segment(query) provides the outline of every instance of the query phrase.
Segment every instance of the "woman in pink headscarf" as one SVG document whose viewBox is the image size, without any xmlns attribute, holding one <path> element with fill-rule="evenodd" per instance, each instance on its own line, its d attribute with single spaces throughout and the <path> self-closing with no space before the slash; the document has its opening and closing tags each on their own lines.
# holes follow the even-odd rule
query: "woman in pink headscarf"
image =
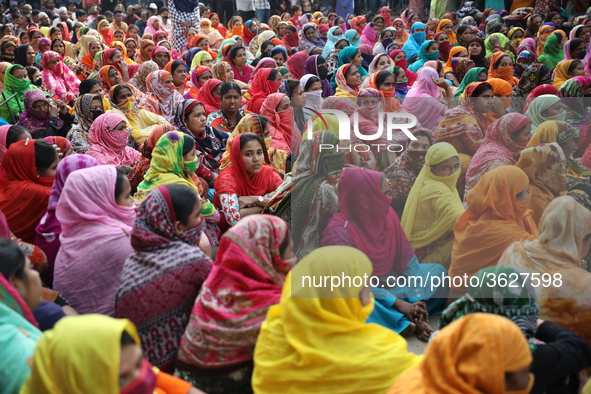
<svg viewBox="0 0 591 394">
<path fill-rule="evenodd" d="M 145 109 L 163 117 L 169 122 L 173 121 L 176 109 L 179 103 L 183 102 L 183 97 L 176 89 L 174 84 L 172 75 L 168 72 L 163 70 L 158 70 L 149 74 L 146 81 L 147 93 L 140 101 L 140 105 L 144 107 Z"/>
<path fill-rule="evenodd" d="M 430 67 L 423 67 L 418 74 L 417 84 L 409 90 L 404 101 L 404 106 L 411 114 L 415 115 L 422 126 L 433 131 L 443 118 L 446 110 L 455 106 L 455 101 L 449 85 L 444 81 L 439 79 L 439 73 L 434 69 Z M 446 96 L 449 102 L 449 106 L 442 104 L 439 100 L 441 86 L 446 90 Z"/>
<path fill-rule="evenodd" d="M 363 45 L 363 44 L 370 45 L 373 49 L 373 46 L 375 46 L 379 32 L 376 28 L 372 27 L 373 23 L 368 23 L 364 28 L 361 35 L 361 39 L 360 44 Z"/>
<path fill-rule="evenodd" d="M 294 126 L 293 111 L 289 97 L 282 93 L 275 93 L 268 96 L 263 102 L 260 110 L 260 114 L 268 118 L 271 129 L 271 147 L 295 153 L 300 145 L 302 140 L 301 135 Z M 292 133 L 293 130 L 297 131 Z"/>
<path fill-rule="evenodd" d="M 144 31 L 144 34 L 150 34 L 154 37 L 156 36 L 156 32 L 160 30 L 160 21 L 158 16 L 151 16 L 148 20 L 146 24 L 146 27 Z"/>
<path fill-rule="evenodd" d="M 41 64 L 43 68 L 42 76 L 44 84 L 54 96 L 68 104 L 72 103 L 75 98 L 79 95 L 79 88 L 80 82 L 75 73 L 68 68 L 61 60 L 60 56 L 57 52 L 51 51 L 46 51 L 41 58 Z"/>
<path fill-rule="evenodd" d="M 99 164 L 107 164 L 119 167 L 125 165 L 131 166 L 141 155 L 139 152 L 127 146 L 129 132 L 126 131 L 127 123 L 126 119 L 122 116 L 116 113 L 105 113 L 95 119 L 90 128 L 88 139 L 90 143 L 90 147 L 86 154 L 96 159 Z"/>
<path fill-rule="evenodd" d="M 113 166 L 101 166 L 76 170 L 68 176 L 56 208 L 56 216 L 61 224 L 60 248 L 56 258 L 54 277 L 54 289 L 62 294 L 80 314 L 97 313 L 113 316 L 115 311 L 115 299 L 124 262 L 134 252 L 129 239 L 135 218 L 135 212 L 130 194 L 130 186 L 127 177 Z"/>
<path fill-rule="evenodd" d="M 305 74 L 304 70 L 305 64 L 308 58 L 309 58 L 309 54 L 304 51 L 300 51 L 291 56 L 287 61 L 287 67 L 289 70 L 293 79 L 301 79 Z"/>
</svg>

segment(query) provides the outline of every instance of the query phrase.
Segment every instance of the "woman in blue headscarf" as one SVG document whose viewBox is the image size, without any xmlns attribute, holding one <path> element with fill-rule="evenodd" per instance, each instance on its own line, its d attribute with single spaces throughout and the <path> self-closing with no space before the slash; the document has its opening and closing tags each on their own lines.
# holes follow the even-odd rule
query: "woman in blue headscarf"
<svg viewBox="0 0 591 394">
<path fill-rule="evenodd" d="M 435 40 L 426 41 L 422 44 L 418 54 L 418 59 L 407 68 L 416 73 L 419 69 L 423 67 L 426 62 L 433 60 L 437 60 L 440 53 L 438 49 L 439 45 Z"/>
<path fill-rule="evenodd" d="M 334 26 L 329 29 L 327 36 L 327 40 L 322 53 L 322 57 L 328 57 L 334 48 L 335 42 L 343 36 L 343 29 L 339 26 Z"/>
<path fill-rule="evenodd" d="M 343 37 L 347 39 L 349 42 L 351 46 L 358 47 L 360 44 L 360 35 L 356 30 L 352 29 L 351 29 L 344 33 Z"/>
<path fill-rule="evenodd" d="M 406 54 L 409 62 L 416 60 L 421 46 L 426 40 L 426 29 L 425 25 L 421 22 L 415 22 L 411 28 L 411 35 L 403 46 L 402 49 Z"/>
</svg>

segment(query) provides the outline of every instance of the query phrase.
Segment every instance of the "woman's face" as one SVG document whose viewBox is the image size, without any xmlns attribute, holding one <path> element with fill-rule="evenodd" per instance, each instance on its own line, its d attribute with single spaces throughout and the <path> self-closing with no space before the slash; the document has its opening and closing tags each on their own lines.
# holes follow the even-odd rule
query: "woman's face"
<svg viewBox="0 0 591 394">
<path fill-rule="evenodd" d="M 471 44 L 470 42 L 468 49 L 470 53 L 471 56 L 479 56 L 482 51 L 482 47 L 480 43 L 476 42 L 472 42 Z"/>
<path fill-rule="evenodd" d="M 314 81 L 306 91 L 309 92 L 322 90 L 322 85 L 321 81 L 316 81 L 315 83 Z"/>
<path fill-rule="evenodd" d="M 237 66 L 242 66 L 246 65 L 246 54 L 244 49 L 242 48 L 237 51 L 235 56 L 233 59 L 234 64 Z"/>
<path fill-rule="evenodd" d="M 239 108 L 241 101 L 241 93 L 235 90 L 231 90 L 225 93 L 221 100 L 222 108 L 223 112 L 232 114 L 237 112 Z"/>
<path fill-rule="evenodd" d="M 562 17 L 558 14 L 557 14 L 552 17 L 551 22 L 555 24 L 556 26 L 560 26 L 562 23 Z"/>
<path fill-rule="evenodd" d="M 60 159 L 58 154 L 56 153 L 54 160 L 51 165 L 47 168 L 41 171 L 37 171 L 39 177 L 45 177 L 50 178 L 55 176 L 57 165 L 58 167 L 59 161 Z"/>
<path fill-rule="evenodd" d="M 211 71 L 207 71 L 198 77 L 198 79 L 199 83 L 203 85 L 204 83 L 213 78 L 212 72 Z"/>
<path fill-rule="evenodd" d="M 100 84 L 98 83 L 97 83 L 92 86 L 88 93 L 90 94 L 97 95 L 103 95 L 103 92 Z"/>
<path fill-rule="evenodd" d="M 25 69 L 24 69 L 13 70 L 12 74 L 16 79 L 23 80 L 28 79 L 27 73 Z"/>
<path fill-rule="evenodd" d="M 125 44 L 128 55 L 129 54 L 132 55 L 136 52 L 137 48 L 137 46 L 135 42 L 133 41 L 129 41 Z"/>
<path fill-rule="evenodd" d="M 195 135 L 200 136 L 204 133 L 206 124 L 206 113 L 203 105 L 196 105 L 186 117 L 185 121 L 190 131 Z"/>
<path fill-rule="evenodd" d="M 335 45 L 335 48 L 339 51 L 343 49 L 347 46 L 347 43 L 343 41 L 339 43 L 337 44 L 339 45 Z"/>
<path fill-rule="evenodd" d="M 536 32 L 542 24 L 543 23 L 543 19 L 539 16 L 534 18 L 533 17 L 532 24 L 535 28 Z"/>
<path fill-rule="evenodd" d="M 489 89 L 480 94 L 478 97 L 472 98 L 472 105 L 475 110 L 480 113 L 489 113 L 494 103 L 494 97 L 493 90 Z"/>
<path fill-rule="evenodd" d="M 162 68 L 165 67 L 168 63 L 170 59 L 170 57 L 168 53 L 164 52 L 159 52 L 161 53 L 157 53 L 154 57 L 154 61 Z"/>
<path fill-rule="evenodd" d="M 242 24 L 242 20 L 237 19 L 233 22 L 232 27 L 235 28 L 240 27 L 244 24 Z"/>
<path fill-rule="evenodd" d="M 540 113 L 543 117 L 552 117 L 558 115 L 564 111 L 564 107 L 560 101 L 551 106 Z"/>
<path fill-rule="evenodd" d="M 447 24 L 440 29 L 442 31 L 451 31 L 453 27 L 453 24 L 449 23 Z"/>
<path fill-rule="evenodd" d="M 93 111 L 101 111 L 103 110 L 102 101 L 98 99 L 95 99 L 91 101 L 91 105 L 90 110 Z M 92 112 L 91 114 L 91 118 L 93 116 Z"/>
<path fill-rule="evenodd" d="M 124 37 L 124 33 L 120 31 L 116 31 L 114 34 L 114 39 L 117 41 L 123 41 L 125 36 Z"/>
<path fill-rule="evenodd" d="M 351 63 L 356 66 L 358 67 L 362 66 L 363 57 L 362 56 L 359 50 L 358 50 L 351 59 Z"/>
<path fill-rule="evenodd" d="M 511 134 L 510 138 L 514 141 L 517 142 L 524 142 L 529 141 L 530 137 L 531 129 L 531 124 L 528 124 L 516 132 L 512 134 Z"/>
<path fill-rule="evenodd" d="M 127 177 L 124 177 L 122 185 L 122 189 L 121 194 L 117 197 L 116 201 L 117 205 L 127 207 L 133 207 L 134 203 L 133 197 L 131 193 L 131 186 Z M 115 127 L 114 131 L 125 131 L 126 126 L 126 122 L 121 122 Z"/>
<path fill-rule="evenodd" d="M 122 52 L 119 50 L 115 50 L 109 60 L 110 63 L 114 64 L 118 64 L 122 59 Z"/>
<path fill-rule="evenodd" d="M 467 58 L 468 56 L 468 52 L 467 50 L 463 50 L 461 51 L 456 54 L 455 53 L 455 57 L 463 58 Z"/>
<path fill-rule="evenodd" d="M 382 91 L 386 91 L 389 90 L 394 89 L 396 85 L 396 81 L 394 76 L 392 75 L 391 75 L 387 77 L 386 78 L 382 83 L 382 84 L 378 86 L 378 89 Z"/>
<path fill-rule="evenodd" d="M 229 79 L 229 80 L 233 80 L 234 78 L 235 77 L 232 69 L 231 66 L 228 65 L 226 69 L 226 73 Z"/>
<path fill-rule="evenodd" d="M 89 53 L 92 58 L 94 58 L 95 55 L 102 50 L 102 46 L 99 41 L 94 41 L 90 44 L 89 49 Z"/>
<path fill-rule="evenodd" d="M 391 62 L 389 57 L 386 54 L 385 56 L 381 56 L 377 64 L 377 70 L 384 70 L 391 66 Z"/>
<path fill-rule="evenodd" d="M 31 45 L 37 45 L 38 41 L 41 37 L 41 36 L 40 32 L 33 32 L 31 36 Z"/>
<path fill-rule="evenodd" d="M 38 70 L 34 73 L 33 77 L 33 81 L 37 81 L 38 79 L 42 78 L 42 74 L 40 70 Z"/>
<path fill-rule="evenodd" d="M 585 75 L 585 72 L 583 63 L 579 61 L 577 65 L 575 67 L 572 72 L 569 72 L 569 75 L 575 77 L 573 76 L 578 76 Z"/>
<path fill-rule="evenodd" d="M 252 140 L 247 142 L 241 150 L 244 163 L 246 171 L 249 176 L 253 176 L 258 173 L 259 173 L 262 167 L 264 160 L 263 146 L 256 140 Z"/>
<path fill-rule="evenodd" d="M 580 43 L 576 48 L 572 49 L 571 48 L 571 53 L 572 57 L 576 59 L 579 52 L 584 51 L 586 46 L 584 42 L 582 43 Z"/>
<path fill-rule="evenodd" d="M 435 43 L 431 43 L 428 47 L 426 51 L 426 53 L 431 53 L 435 52 L 439 50 L 439 45 L 436 41 Z"/>
<path fill-rule="evenodd" d="M 406 58 L 406 54 L 404 52 L 400 52 L 395 55 L 394 60 L 395 62 Z"/>
<path fill-rule="evenodd" d="M 217 26 L 219 23 L 219 19 L 217 15 L 211 15 L 211 17 L 209 19 L 211 20 L 212 24 L 213 27 Z"/>
<path fill-rule="evenodd" d="M 393 39 L 394 37 L 394 33 L 390 30 L 386 30 L 383 35 L 382 37 L 382 41 L 386 40 L 387 39 Z"/>
<path fill-rule="evenodd" d="M 291 108 L 291 104 L 290 99 L 286 96 L 284 96 L 280 101 L 276 108 L 276 111 L 279 112 L 284 111 L 290 108 Z"/>
<path fill-rule="evenodd" d="M 160 33 L 156 35 L 154 39 L 155 42 L 159 43 L 159 42 L 167 39 L 167 35 L 164 33 Z M 162 46 L 164 46 L 163 44 Z"/>
<path fill-rule="evenodd" d="M 4 54 L 9 56 L 13 56 L 16 48 L 16 47 L 12 45 L 7 47 L 6 47 L 4 51 Z"/>
<path fill-rule="evenodd" d="M 120 90 L 117 97 L 116 98 L 116 102 L 118 105 L 125 101 L 125 100 L 132 99 L 133 99 L 133 95 L 130 89 L 126 88 L 124 88 Z"/>
<path fill-rule="evenodd" d="M 361 78 L 359 73 L 358 68 L 352 65 L 353 66 L 350 66 L 345 77 L 346 83 L 349 86 L 354 89 L 360 86 L 361 84 Z"/>
<path fill-rule="evenodd" d="M 497 66 L 496 69 L 497 70 L 501 69 L 505 67 L 513 67 L 513 62 L 511 57 L 509 56 L 503 56 Z"/>
<path fill-rule="evenodd" d="M 58 41 L 56 42 L 55 42 L 52 48 L 53 50 L 61 55 L 64 55 L 65 53 L 65 47 L 63 43 L 64 42 Z"/>
<path fill-rule="evenodd" d="M 473 36 L 473 34 L 471 28 L 467 28 L 459 37 L 460 41 L 464 42 L 468 42 Z"/>
<path fill-rule="evenodd" d="M 587 44 L 590 42 L 591 36 L 590 30 L 587 26 L 580 28 L 578 31 L 577 37 L 583 39 L 584 43 Z"/>
<path fill-rule="evenodd" d="M 445 33 L 441 34 L 437 37 L 437 42 L 440 43 L 447 41 L 449 42 L 449 38 L 447 34 Z"/>
<path fill-rule="evenodd" d="M 213 89 L 211 93 L 213 97 L 220 97 L 221 89 L 222 84 L 220 83 Z"/>
<path fill-rule="evenodd" d="M 488 72 L 486 71 L 482 71 L 479 75 L 480 82 L 481 81 L 486 81 L 488 78 Z"/>
<path fill-rule="evenodd" d="M 279 35 L 282 37 L 287 34 L 287 26 L 285 25 L 280 25 L 278 29 Z M 342 35 L 342 32 L 341 33 Z"/>
<path fill-rule="evenodd" d="M 165 85 L 167 85 L 173 87 L 174 85 L 174 81 L 172 75 L 168 74 L 167 76 L 162 79 L 162 83 Z"/>
<path fill-rule="evenodd" d="M 35 53 L 35 49 L 34 51 L 33 47 L 29 46 L 27 50 L 26 55 L 27 65 L 31 65 L 34 63 L 36 54 Z"/>
<path fill-rule="evenodd" d="M 516 39 L 520 39 L 524 38 L 524 32 L 520 30 L 516 30 L 513 34 L 511 38 L 511 39 L 516 40 Z"/>
<path fill-rule="evenodd" d="M 155 30 L 159 30 L 160 27 L 158 19 L 155 19 L 152 25 L 152 26 L 154 29 Z"/>
<path fill-rule="evenodd" d="M 9 278 L 9 280 L 19 293 L 31 310 L 35 309 L 41 302 L 42 287 L 40 277 L 38 272 L 32 268 L 29 258 L 26 258 L 24 270 L 24 278 L 22 279 L 15 277 L 14 275 Z"/>
<path fill-rule="evenodd" d="M 403 22 L 399 21 L 395 22 L 393 26 L 394 26 L 395 29 L 399 31 L 404 29 L 404 25 Z"/>
<path fill-rule="evenodd" d="M 506 36 L 509 30 L 507 26 L 505 25 L 504 25 L 500 28 L 499 33 L 500 33 Z"/>
<path fill-rule="evenodd" d="M 338 27 L 334 30 L 333 35 L 333 36 L 337 37 L 341 37 L 343 34 L 342 28 Z"/>
<path fill-rule="evenodd" d="M 108 72 L 108 76 L 111 86 L 119 85 L 117 84 L 121 83 L 121 78 L 120 74 L 116 68 L 112 67 L 111 67 Z"/>
<path fill-rule="evenodd" d="M 59 31 L 55 31 L 53 34 L 52 33 L 50 38 L 53 40 L 56 39 L 62 39 L 62 32 L 58 30 Z"/>
<path fill-rule="evenodd" d="M 461 169 L 462 165 L 460 161 L 458 156 L 454 156 L 439 163 L 435 165 L 429 167 L 432 173 L 437 176 L 442 177 L 446 177 L 452 175 Z"/>
<path fill-rule="evenodd" d="M 144 47 L 143 51 L 145 55 L 149 55 L 154 48 L 154 45 L 151 45 L 151 44 Z"/>
<path fill-rule="evenodd" d="M 410 23 L 411 27 L 415 22 L 420 22 L 420 17 L 416 15 L 415 15 L 411 18 Z M 451 27 L 450 28 L 451 30 Z"/>
<path fill-rule="evenodd" d="M 187 72 L 185 67 L 181 65 L 182 66 L 178 66 L 172 74 L 175 86 L 182 86 L 187 76 Z"/>
<path fill-rule="evenodd" d="M 315 34 L 316 32 L 314 28 L 308 28 L 307 30 L 306 28 L 305 34 L 306 38 L 311 41 L 315 38 Z"/>
<path fill-rule="evenodd" d="M 291 19 L 291 15 L 289 13 L 285 13 L 282 17 L 282 21 L 289 21 Z"/>
<path fill-rule="evenodd" d="M 49 108 L 49 105 L 47 101 L 45 100 L 38 100 L 33 103 L 32 108 L 35 111 L 40 112 L 44 112 L 44 113 L 48 112 Z"/>
</svg>

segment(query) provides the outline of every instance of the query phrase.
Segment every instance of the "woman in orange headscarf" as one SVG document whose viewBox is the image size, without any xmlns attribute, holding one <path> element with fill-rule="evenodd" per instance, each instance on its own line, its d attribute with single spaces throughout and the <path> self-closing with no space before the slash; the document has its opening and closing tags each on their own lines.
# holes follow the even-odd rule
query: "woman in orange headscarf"
<svg viewBox="0 0 591 394">
<path fill-rule="evenodd" d="M 462 393 L 466 394 L 495 393 L 529 393 L 534 383 L 534 375 L 527 370 L 533 359 L 527 340 L 517 325 L 507 318 L 487 313 L 470 313 L 443 328 L 434 338 L 426 349 L 424 357 L 418 367 L 410 370 L 399 377 L 387 394 Z M 524 379 L 512 379 L 509 384 L 508 374 L 525 374 Z M 526 387 L 511 385 L 514 381 L 525 382 Z"/>
<path fill-rule="evenodd" d="M 513 61 L 510 55 L 504 52 L 495 52 L 490 59 L 490 65 L 488 73 L 488 78 L 498 78 L 506 81 L 510 83 L 513 88 L 518 84 L 519 80 L 513 74 Z M 505 63 L 509 64 L 511 65 L 502 65 Z"/>
<path fill-rule="evenodd" d="M 235 36 L 238 36 L 243 37 L 244 33 L 243 32 L 244 29 L 242 17 L 238 16 L 233 16 L 228 22 L 227 33 L 225 37 L 226 39 L 231 38 Z"/>
<path fill-rule="evenodd" d="M 448 36 L 449 40 L 449 44 L 452 45 L 458 42 L 456 35 L 452 30 L 453 26 L 453 22 L 449 19 L 442 19 L 439 23 L 436 30 L 436 34 L 442 31 L 445 31 Z"/>
<path fill-rule="evenodd" d="M 212 56 L 212 61 L 213 59 L 214 63 L 218 56 L 218 53 L 210 49 L 210 47 L 209 38 L 203 35 L 194 35 L 196 36 L 191 36 L 188 40 L 188 44 L 190 48 L 200 47 L 201 48 Z"/>
<path fill-rule="evenodd" d="M 466 52 L 466 56 L 464 57 L 468 57 L 468 52 L 466 48 L 462 46 L 455 46 L 450 49 L 449 55 L 443 71 L 445 73 L 453 73 L 452 60 L 455 57 L 459 57 L 460 52 L 464 51 Z M 446 32 L 448 35 L 449 37 L 449 32 Z"/>
<path fill-rule="evenodd" d="M 128 65 L 136 65 L 137 63 L 128 57 L 127 50 L 127 49 L 124 43 L 119 41 L 113 41 L 111 45 L 111 48 L 115 48 L 120 50 L 122 52 L 122 56 L 125 61 Z"/>
<path fill-rule="evenodd" d="M 466 211 L 459 217 L 454 228 L 455 240 L 452 253 L 452 260 L 449 272 L 450 277 L 462 277 L 466 274 L 469 278 L 480 269 L 496 265 L 503 252 L 514 242 L 521 239 L 534 240 L 538 235 L 537 227 L 532 217 L 532 212 L 529 208 L 530 199 L 528 177 L 520 168 L 513 166 L 502 166 L 493 169 L 484 175 L 478 183 L 467 195 L 466 201 L 468 206 Z M 455 286 L 452 282 L 450 298 L 456 298 L 468 289 L 465 285 Z"/>
<path fill-rule="evenodd" d="M 554 32 L 555 28 L 555 26 L 551 25 L 541 25 L 537 33 L 537 52 L 536 57 L 538 57 L 542 55 L 546 39 Z"/>
</svg>

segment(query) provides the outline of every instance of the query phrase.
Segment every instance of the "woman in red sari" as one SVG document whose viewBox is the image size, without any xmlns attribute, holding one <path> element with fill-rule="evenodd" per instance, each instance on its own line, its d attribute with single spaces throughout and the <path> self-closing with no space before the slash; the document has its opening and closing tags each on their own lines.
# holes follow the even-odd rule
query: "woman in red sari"
<svg viewBox="0 0 591 394">
<path fill-rule="evenodd" d="M 6 217 L 11 231 L 25 242 L 34 243 L 36 236 L 35 229 L 47 209 L 50 193 L 59 159 L 57 152 L 51 144 L 44 140 L 32 140 L 27 138 L 10 145 L 2 160 L 1 169 L 3 178 L 0 184 L 0 209 Z"/>
</svg>

